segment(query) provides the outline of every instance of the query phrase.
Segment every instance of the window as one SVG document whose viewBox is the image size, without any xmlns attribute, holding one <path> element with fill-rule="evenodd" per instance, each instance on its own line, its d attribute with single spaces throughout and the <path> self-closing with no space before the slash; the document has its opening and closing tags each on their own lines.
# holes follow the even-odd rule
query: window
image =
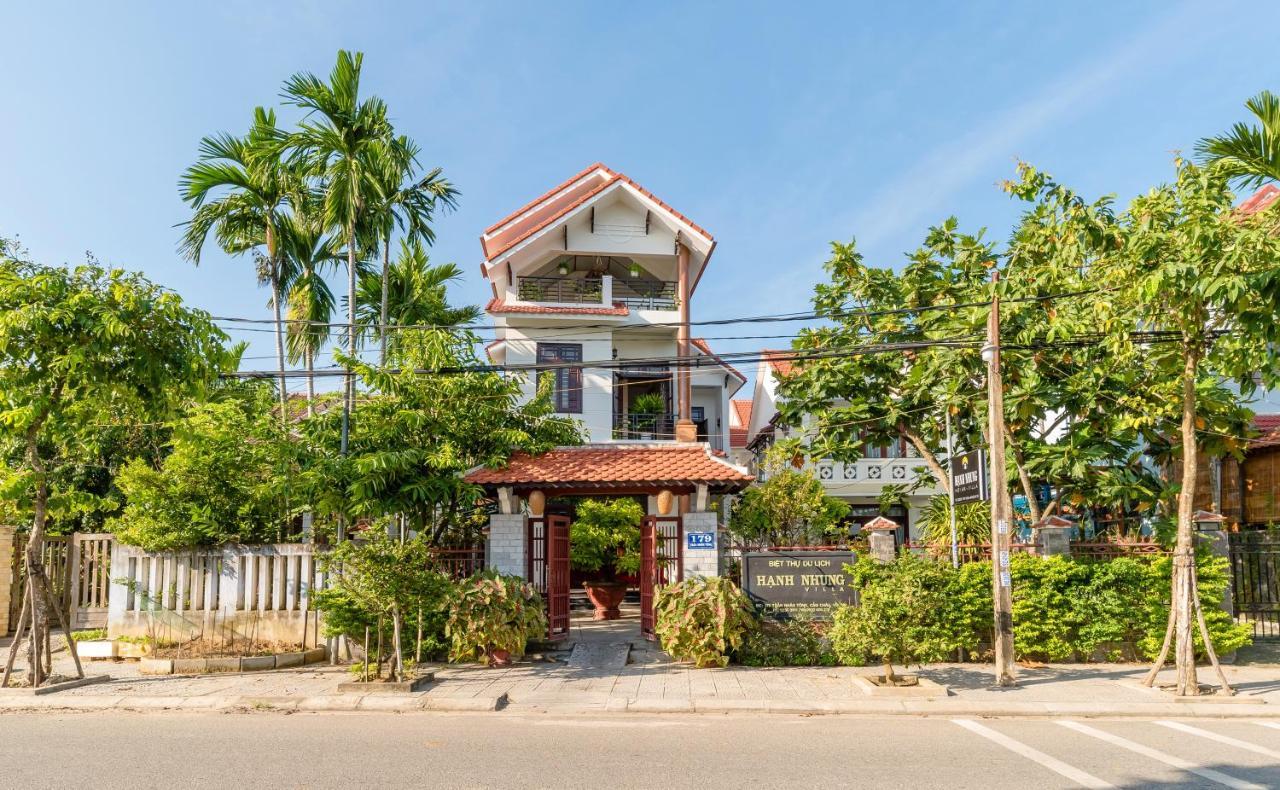
<svg viewBox="0 0 1280 790">
<path fill-rule="evenodd" d="M 582 413 L 582 367 L 563 367 L 549 370 L 538 370 L 538 385 L 542 385 L 543 377 L 551 377 L 553 381 L 551 397 L 555 410 L 560 413 Z M 537 343 L 537 364 L 582 363 L 582 346 L 578 344 L 550 343 Z"/>
</svg>

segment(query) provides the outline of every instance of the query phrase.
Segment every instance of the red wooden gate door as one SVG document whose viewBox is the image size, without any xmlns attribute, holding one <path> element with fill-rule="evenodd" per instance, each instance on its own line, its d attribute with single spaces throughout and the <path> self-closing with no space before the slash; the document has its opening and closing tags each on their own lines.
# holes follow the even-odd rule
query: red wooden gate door
<svg viewBox="0 0 1280 790">
<path fill-rule="evenodd" d="M 548 613 L 548 637 L 552 640 L 563 639 L 569 635 L 570 625 L 570 612 L 569 601 L 570 579 L 569 534 L 570 519 L 563 515 L 549 515 L 546 519 L 546 548 L 547 566 L 546 570 Z"/>
<path fill-rule="evenodd" d="M 641 523 L 641 565 L 640 574 L 641 632 L 646 639 L 655 640 L 654 596 L 658 588 L 682 580 L 683 531 L 680 516 L 646 516 Z"/>
<path fill-rule="evenodd" d="M 641 549 L 640 584 L 641 626 L 642 636 L 649 640 L 655 640 L 654 625 L 654 597 L 656 585 L 656 520 L 648 516 L 642 520 L 640 545 Z"/>
</svg>

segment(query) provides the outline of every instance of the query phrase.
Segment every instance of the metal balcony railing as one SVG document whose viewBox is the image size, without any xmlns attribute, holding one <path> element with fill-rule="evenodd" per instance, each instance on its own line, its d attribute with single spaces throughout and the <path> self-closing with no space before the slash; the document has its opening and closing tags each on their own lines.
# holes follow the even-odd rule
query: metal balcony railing
<svg viewBox="0 0 1280 790">
<path fill-rule="evenodd" d="M 614 280 L 613 291 L 614 300 L 621 302 L 634 309 L 673 310 L 678 309 L 677 283 L 666 281 L 633 280 L 618 278 Z"/>
<path fill-rule="evenodd" d="M 602 284 L 600 280 L 562 277 L 529 277 L 518 277 L 518 296 L 521 301 L 578 304 L 599 304 L 602 300 Z"/>
<path fill-rule="evenodd" d="M 662 414 L 632 414 L 614 414 L 614 440 L 636 440 L 675 441 L 675 433 L 676 415 Z"/>
</svg>

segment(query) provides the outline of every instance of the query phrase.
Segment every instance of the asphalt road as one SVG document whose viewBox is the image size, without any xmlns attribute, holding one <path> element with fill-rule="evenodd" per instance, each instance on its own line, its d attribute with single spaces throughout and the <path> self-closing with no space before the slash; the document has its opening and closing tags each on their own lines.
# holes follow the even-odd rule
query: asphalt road
<svg viewBox="0 0 1280 790">
<path fill-rule="evenodd" d="M 588 787 L 593 788 L 844 787 L 969 788 L 1167 787 L 1171 788 L 1280 787 L 1280 729 L 1248 721 L 1096 721 L 893 719 L 769 716 L 577 716 L 492 714 L 458 715 L 203 713 L 0 714 L 0 786 L 101 788 L 306 787 Z"/>
</svg>

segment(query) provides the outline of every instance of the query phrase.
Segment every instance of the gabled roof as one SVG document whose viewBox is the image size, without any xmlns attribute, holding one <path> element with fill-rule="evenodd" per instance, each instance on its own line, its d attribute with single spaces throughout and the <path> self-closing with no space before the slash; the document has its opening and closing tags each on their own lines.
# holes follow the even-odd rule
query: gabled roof
<svg viewBox="0 0 1280 790">
<path fill-rule="evenodd" d="M 1272 414 L 1270 415 L 1256 415 L 1254 422 L 1254 428 L 1263 434 L 1251 440 L 1248 445 L 1249 450 L 1280 446 L 1280 414 Z"/>
<path fill-rule="evenodd" d="M 778 350 L 763 350 L 761 353 L 762 358 L 766 360 L 777 375 L 786 376 L 792 372 L 794 367 L 791 357 L 791 352 Z"/>
<path fill-rule="evenodd" d="M 1264 210 L 1274 204 L 1280 196 L 1280 188 L 1273 184 L 1267 184 L 1262 187 L 1238 206 L 1238 210 L 1244 214 L 1251 215 Z"/>
<path fill-rule="evenodd" d="M 499 469 L 475 468 L 463 477 L 469 483 L 488 487 L 509 486 L 523 488 L 632 491 L 647 487 L 682 489 L 705 485 L 722 492 L 742 490 L 754 479 L 751 475 L 711 453 L 706 444 L 698 443 L 657 443 L 653 444 L 599 444 L 557 448 L 536 457 L 524 452 L 514 454 L 505 466 Z"/>
<path fill-rule="evenodd" d="M 751 400 L 739 399 L 730 400 L 731 411 L 730 436 L 730 447 L 735 449 L 746 448 L 753 404 Z"/>
<path fill-rule="evenodd" d="M 703 228 L 624 174 L 614 171 L 600 163 L 596 163 L 523 206 L 485 230 L 480 239 L 486 261 L 492 261 L 543 230 L 551 226 L 596 196 L 616 185 L 624 184 L 653 203 L 714 246 L 714 238 Z"/>
<path fill-rule="evenodd" d="M 733 366 L 714 353 L 704 339 L 700 338 L 690 338 L 691 344 L 704 354 L 716 360 L 719 364 L 745 384 L 748 378 Z"/>
</svg>

